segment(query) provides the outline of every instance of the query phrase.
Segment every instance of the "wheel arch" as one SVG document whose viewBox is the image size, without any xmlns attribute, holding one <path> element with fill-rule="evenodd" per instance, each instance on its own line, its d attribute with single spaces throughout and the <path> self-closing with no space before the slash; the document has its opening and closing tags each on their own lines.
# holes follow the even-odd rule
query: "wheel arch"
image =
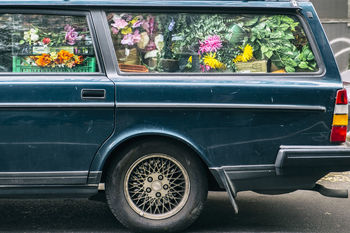
<svg viewBox="0 0 350 233">
<path fill-rule="evenodd" d="M 219 186 L 217 181 L 209 169 L 210 163 L 207 158 L 204 151 L 198 147 L 192 142 L 188 139 L 172 133 L 166 133 L 162 132 L 145 132 L 134 134 L 130 133 L 129 135 L 109 140 L 109 143 L 105 143 L 104 148 L 104 152 L 100 150 L 97 157 L 99 161 L 94 160 L 95 166 L 96 171 L 102 171 L 101 182 L 105 182 L 106 172 L 108 170 L 112 160 L 121 158 L 121 154 L 119 153 L 124 148 L 134 143 L 145 140 L 163 140 L 174 143 L 187 148 L 189 150 L 199 159 L 207 172 L 208 181 L 208 185 L 210 190 L 221 190 Z"/>
</svg>

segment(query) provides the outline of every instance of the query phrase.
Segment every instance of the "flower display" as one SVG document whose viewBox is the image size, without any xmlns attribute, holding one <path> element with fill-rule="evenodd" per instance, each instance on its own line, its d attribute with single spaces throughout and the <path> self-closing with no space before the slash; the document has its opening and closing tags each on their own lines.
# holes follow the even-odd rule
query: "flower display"
<svg viewBox="0 0 350 233">
<path fill-rule="evenodd" d="M 203 42 L 199 41 L 200 46 L 199 49 L 198 53 L 200 54 L 212 52 L 217 52 L 222 46 L 222 42 L 220 38 L 220 36 L 216 35 L 212 36 L 210 36 Z"/>
<path fill-rule="evenodd" d="M 110 27 L 114 44 L 116 48 L 117 57 L 119 64 L 143 65 L 151 72 L 253 72 L 272 72 L 276 69 L 283 69 L 287 72 L 294 72 L 298 70 L 313 70 L 316 66 L 314 57 L 308 48 L 303 49 L 306 39 L 300 28 L 297 19 L 285 15 L 263 16 L 240 14 L 195 14 L 181 13 L 177 14 L 169 13 L 110 13 L 107 17 Z M 128 50 L 133 51 L 133 56 L 129 56 Z M 303 41 L 294 35 L 302 35 Z M 293 63 L 293 58 L 298 60 Z"/>
<path fill-rule="evenodd" d="M 236 64 L 236 62 L 247 62 L 253 58 L 253 49 L 251 45 L 247 44 L 244 48 L 242 53 L 236 56 L 237 57 L 233 60 Z"/>
<path fill-rule="evenodd" d="M 72 68 L 76 66 L 77 65 L 82 64 L 84 60 L 83 56 L 74 55 L 74 54 L 69 52 L 65 50 L 61 50 L 57 53 L 53 52 L 49 54 L 42 54 L 38 56 L 30 56 L 29 58 L 33 60 L 37 66 L 42 67 L 52 67 L 50 68 L 59 67 L 63 67 Z"/>
</svg>

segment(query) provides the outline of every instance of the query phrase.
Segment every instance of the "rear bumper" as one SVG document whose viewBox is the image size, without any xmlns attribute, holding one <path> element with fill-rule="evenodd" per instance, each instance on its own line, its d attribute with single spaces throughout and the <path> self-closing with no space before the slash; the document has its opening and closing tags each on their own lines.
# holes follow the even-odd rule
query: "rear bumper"
<svg viewBox="0 0 350 233">
<path fill-rule="evenodd" d="M 281 146 L 276 159 L 275 166 L 277 175 L 283 175 L 291 173 L 304 173 L 322 171 L 335 171 L 350 170 L 350 147 L 345 144 L 338 146 Z"/>
<path fill-rule="evenodd" d="M 312 189 L 317 181 L 326 174 L 333 171 L 350 171 L 350 146 L 344 144 L 339 146 L 281 146 L 276 159 L 275 164 L 253 165 L 249 165 L 227 166 L 211 168 L 212 173 L 216 178 L 220 186 L 224 189 L 225 180 L 229 180 L 234 188 L 235 192 L 249 190 L 285 190 Z"/>
</svg>

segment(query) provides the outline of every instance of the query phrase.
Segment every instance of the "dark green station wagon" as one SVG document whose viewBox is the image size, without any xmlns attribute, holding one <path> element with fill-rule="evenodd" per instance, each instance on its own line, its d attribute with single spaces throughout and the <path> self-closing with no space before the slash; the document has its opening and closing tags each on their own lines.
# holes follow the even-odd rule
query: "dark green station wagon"
<svg viewBox="0 0 350 233">
<path fill-rule="evenodd" d="M 105 184 L 105 195 L 111 210 L 119 221 L 133 230 L 166 232 L 183 230 L 197 218 L 202 210 L 209 190 L 220 190 L 228 192 L 236 214 L 238 210 L 235 199 L 238 192 L 249 190 L 266 194 L 288 193 L 298 189 L 314 190 L 326 196 L 347 197 L 347 190 L 332 190 L 316 184 L 317 180 L 332 171 L 345 171 L 350 169 L 350 149 L 345 143 L 348 121 L 347 95 L 342 85 L 337 65 L 319 19 L 311 3 L 307 1 L 168 0 L 164 1 L 124 0 L 97 1 L 87 0 L 2 0 L 0 7 L 0 197 L 90 197 L 98 194 L 99 184 Z"/>
</svg>

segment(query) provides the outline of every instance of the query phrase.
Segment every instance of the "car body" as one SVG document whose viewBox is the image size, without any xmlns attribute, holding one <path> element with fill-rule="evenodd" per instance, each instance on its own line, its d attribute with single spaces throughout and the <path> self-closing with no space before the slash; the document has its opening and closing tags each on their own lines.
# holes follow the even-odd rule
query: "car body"
<svg viewBox="0 0 350 233">
<path fill-rule="evenodd" d="M 227 190 L 234 206 L 238 212 L 234 199 L 238 191 L 252 190 L 263 193 L 282 193 L 302 189 L 313 189 L 317 180 L 329 172 L 348 170 L 350 163 L 350 150 L 344 143 L 347 123 L 342 118 L 347 115 L 347 104 L 338 68 L 319 19 L 311 3 L 306 1 L 88 1 L 73 0 L 69 1 L 16 1 L 0 1 L 2 29 L 11 35 L 11 44 L 2 46 L 1 51 L 3 59 L 0 86 L 0 173 L 0 197 L 67 196 L 91 196 L 97 194 L 99 183 L 105 183 L 107 199 L 112 211 L 123 224 L 136 230 L 171 231 L 183 229 L 194 221 L 205 201 L 207 186 L 212 190 Z M 233 32 L 220 37 L 208 34 L 201 40 L 196 37 L 188 44 L 182 45 L 187 38 L 173 32 L 183 30 L 189 38 L 192 33 L 186 32 L 186 23 L 199 19 L 213 21 L 211 17 L 221 18 L 226 26 L 231 22 L 238 22 L 229 29 L 223 27 L 219 33 Z M 263 48 L 262 42 L 271 43 L 278 40 L 287 42 L 291 49 L 291 57 L 275 59 L 282 54 L 284 46 Z M 176 71 L 165 72 L 167 48 L 176 62 Z M 181 54 L 173 51 L 177 45 L 180 50 L 187 46 L 198 50 Z M 87 72 L 77 69 L 89 60 L 94 67 Z M 256 31 L 268 24 L 272 36 Z M 142 56 L 135 64 L 126 62 L 129 56 Z M 272 20 L 276 20 L 282 29 L 274 32 Z M 227 49 L 231 43 L 239 43 L 232 53 Z M 168 187 L 181 187 L 170 194 Z M 228 53 L 231 57 L 225 60 L 217 60 Z M 180 72 L 181 60 L 188 62 Z M 9 18 L 13 26 L 5 26 Z M 181 17 L 184 25 L 178 27 Z M 168 200 L 175 200 L 178 194 L 180 202 Z M 170 24 L 162 25 L 162 19 Z M 159 56 L 164 56 L 162 65 Z M 138 199 L 144 203 L 139 207 Z M 214 33 L 214 26 L 208 30 Z M 11 60 L 5 60 L 9 53 Z M 47 31 L 51 27 L 57 31 Z M 198 70 L 193 72 L 196 63 Z"/>
</svg>

